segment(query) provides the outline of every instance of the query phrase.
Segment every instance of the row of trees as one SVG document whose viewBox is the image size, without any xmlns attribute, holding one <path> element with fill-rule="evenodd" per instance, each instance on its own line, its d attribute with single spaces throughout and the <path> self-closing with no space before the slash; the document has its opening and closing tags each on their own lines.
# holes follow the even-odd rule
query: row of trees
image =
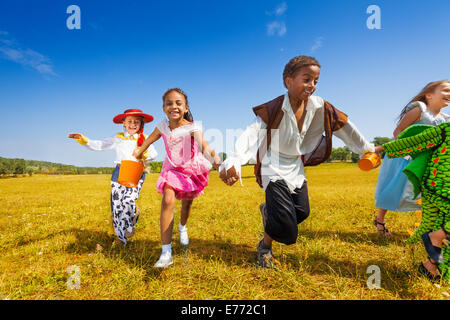
<svg viewBox="0 0 450 320">
<path fill-rule="evenodd" d="M 0 157 L 0 176 L 22 175 L 26 174 L 30 175 L 35 174 L 62 174 L 66 175 L 87 174 L 112 174 L 114 167 L 77 167 L 72 165 L 68 165 L 43 161 L 27 160 L 15 158 L 13 159 Z M 151 162 L 149 165 L 149 172 L 161 172 L 162 162 Z"/>
<path fill-rule="evenodd" d="M 14 158 L 14 159 L 0 157 L 0 175 L 19 175 L 26 174 L 31 175 L 36 173 L 45 174 L 89 174 L 112 173 L 113 168 L 107 167 L 77 167 L 75 166 L 49 162 L 32 160 L 27 160 Z"/>
<path fill-rule="evenodd" d="M 31 175 L 36 173 L 43 174 L 111 174 L 114 169 L 113 167 L 78 167 L 71 165 L 62 164 L 43 161 L 4 158 L 0 157 L 0 175 L 10 175 L 27 174 Z M 333 148 L 333 149 L 328 162 L 335 161 L 350 161 L 355 163 L 359 161 L 359 155 L 354 153 L 347 147 L 343 147 L 341 148 Z M 160 173 L 163 162 L 151 162 L 148 167 L 150 172 L 155 173 Z M 381 145 L 392 140 L 391 138 L 383 137 L 376 137 L 372 142 L 376 145 Z M 227 157 L 226 153 L 220 152 L 219 156 L 223 161 Z M 254 164 L 256 161 L 250 161 L 249 164 Z"/>
<path fill-rule="evenodd" d="M 328 162 L 335 161 L 350 161 L 354 163 L 357 163 L 360 159 L 359 155 L 355 153 L 353 153 L 346 145 L 345 147 L 339 148 L 333 148 L 332 152 L 329 159 L 328 158 Z M 388 142 L 393 140 L 392 138 L 384 137 L 375 137 L 373 141 L 372 142 L 376 146 L 382 145 Z M 380 156 L 384 157 L 384 153 Z"/>
</svg>

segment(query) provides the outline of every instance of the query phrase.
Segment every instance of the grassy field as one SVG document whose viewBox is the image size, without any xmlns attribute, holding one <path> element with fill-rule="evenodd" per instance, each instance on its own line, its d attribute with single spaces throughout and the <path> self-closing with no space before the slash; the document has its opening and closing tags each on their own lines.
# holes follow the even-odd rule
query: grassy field
<svg viewBox="0 0 450 320">
<path fill-rule="evenodd" d="M 238 184 L 228 187 L 220 181 L 216 172 L 211 172 L 209 185 L 202 196 L 195 200 L 188 225 L 190 240 L 189 249 L 182 249 L 178 242 L 178 230 L 174 228 L 174 265 L 166 270 L 157 270 L 152 267 L 160 255 L 159 215 L 161 197 L 155 190 L 157 174 L 148 175 L 137 204 L 141 207 L 141 215 L 135 236 L 126 248 L 111 247 L 113 239 L 109 207 L 109 175 L 54 176 L 38 176 L 0 180 L 0 298 L 5 299 L 449 299 L 450 286 L 443 283 L 435 285 L 417 274 L 417 265 L 426 256 L 421 244 L 410 246 L 404 245 L 408 229 L 413 230 L 418 219 L 415 213 L 388 213 L 387 223 L 394 236 L 388 239 L 379 238 L 372 223 L 376 212 L 373 199 L 378 171 L 362 172 L 353 164 L 325 164 L 307 170 L 311 210 L 310 217 L 299 226 L 299 236 L 296 244 L 289 246 L 274 243 L 273 252 L 280 265 L 277 270 L 263 269 L 256 265 L 256 246 L 262 235 L 262 225 L 258 205 L 264 201 L 264 194 L 255 182 L 252 167 L 245 167 L 243 173 L 244 188 Z M 369 289 L 366 282 L 370 275 L 366 270 L 373 264 L 381 269 L 381 289 Z M 70 266 L 78 267 L 80 278 L 79 289 L 68 289 L 67 279 L 74 277 L 73 271 L 67 272 Z M 175 227 L 179 220 L 179 202 L 175 214 Z"/>
</svg>

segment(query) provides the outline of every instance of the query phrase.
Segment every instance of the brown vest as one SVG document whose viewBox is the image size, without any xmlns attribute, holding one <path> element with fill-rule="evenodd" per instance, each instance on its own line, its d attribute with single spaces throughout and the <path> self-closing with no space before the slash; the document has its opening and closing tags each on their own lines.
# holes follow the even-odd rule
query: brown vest
<svg viewBox="0 0 450 320">
<path fill-rule="evenodd" d="M 305 155 L 302 155 L 302 159 L 304 166 L 314 166 L 326 161 L 330 156 L 332 149 L 332 132 L 340 129 L 346 124 L 348 118 L 346 114 L 340 111 L 328 102 L 324 100 L 324 129 L 325 133 L 313 151 Z M 268 146 L 270 146 L 271 140 L 271 130 L 278 128 L 284 114 L 282 107 L 284 99 L 284 95 L 282 95 L 273 100 L 253 108 L 254 113 L 261 118 L 267 127 L 267 133 L 266 137 L 258 149 L 256 160 L 257 162 L 254 168 L 254 172 L 256 177 L 257 182 L 262 188 L 261 169 L 261 161 L 264 156 Z"/>
</svg>

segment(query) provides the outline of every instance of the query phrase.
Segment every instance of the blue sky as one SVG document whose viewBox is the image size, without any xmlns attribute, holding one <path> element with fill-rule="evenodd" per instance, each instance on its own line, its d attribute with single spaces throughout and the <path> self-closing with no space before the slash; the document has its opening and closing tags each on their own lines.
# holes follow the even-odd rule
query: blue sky
<svg viewBox="0 0 450 320">
<path fill-rule="evenodd" d="M 250 108 L 286 92 L 282 83 L 282 71 L 289 59 L 300 54 L 316 56 L 322 66 L 321 75 L 316 93 L 344 111 L 368 139 L 378 136 L 392 136 L 396 118 L 405 104 L 428 82 L 450 78 L 450 44 L 448 40 L 450 0 L 343 1 L 319 0 L 313 1 L 169 1 L 42 1 L 2 0 L 0 4 L 0 110 L 3 116 L 3 123 L 0 129 L 0 156 L 49 161 L 84 166 L 112 166 L 114 151 L 96 152 L 86 150 L 66 136 L 70 132 L 80 132 L 93 139 L 102 139 L 121 131 L 120 126 L 112 123 L 112 117 L 128 108 L 139 108 L 155 116 L 155 122 L 145 126 L 148 134 L 164 116 L 161 106 L 161 96 L 169 87 L 179 87 L 187 92 L 194 118 L 202 122 L 206 130 L 217 129 L 225 134 L 227 129 L 243 129 L 255 119 Z M 70 30 L 66 27 L 67 7 L 74 4 L 81 8 L 81 30 Z M 381 8 L 381 30 L 368 30 L 366 22 L 370 15 L 365 11 L 372 4 Z M 163 160 L 165 153 L 161 140 L 154 144 Z M 335 138 L 336 146 L 343 145 Z"/>
</svg>

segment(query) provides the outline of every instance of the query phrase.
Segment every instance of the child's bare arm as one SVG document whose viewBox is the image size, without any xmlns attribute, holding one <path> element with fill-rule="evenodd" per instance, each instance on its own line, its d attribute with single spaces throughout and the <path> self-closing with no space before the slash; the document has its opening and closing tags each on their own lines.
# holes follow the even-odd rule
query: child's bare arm
<svg viewBox="0 0 450 320">
<path fill-rule="evenodd" d="M 153 132 L 148 136 L 141 146 L 136 148 L 133 152 L 133 156 L 137 159 L 141 159 L 143 154 L 149 147 L 152 144 L 156 141 L 161 137 L 161 133 L 158 128 L 155 128 Z"/>
<path fill-rule="evenodd" d="M 193 134 L 194 138 L 198 143 L 201 147 L 201 151 L 207 159 L 209 161 L 210 161 L 214 168 L 214 169 L 218 171 L 218 169 L 221 163 L 221 159 L 220 158 L 216 153 L 209 145 L 204 137 L 200 131 L 194 131 Z"/>
<path fill-rule="evenodd" d="M 394 139 L 397 139 L 398 135 L 413 123 L 419 120 L 422 112 L 420 108 L 419 107 L 415 107 L 406 113 L 396 128 L 393 133 L 394 137 Z"/>
</svg>

